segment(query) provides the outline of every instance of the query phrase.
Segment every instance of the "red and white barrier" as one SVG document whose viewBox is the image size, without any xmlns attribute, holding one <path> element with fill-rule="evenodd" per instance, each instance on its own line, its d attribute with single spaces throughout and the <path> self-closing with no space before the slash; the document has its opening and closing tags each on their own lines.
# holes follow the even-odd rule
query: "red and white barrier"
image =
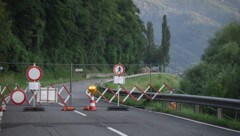
<svg viewBox="0 0 240 136">
<path fill-rule="evenodd" d="M 69 100 L 72 95 L 68 89 L 65 85 L 62 85 L 62 86 L 57 95 L 60 101 L 61 102 L 58 102 L 59 105 L 64 106 L 63 111 L 71 111 L 75 110 L 75 108 L 68 105 L 67 104 L 68 99 Z M 64 90 L 67 94 L 67 97 L 64 99 L 62 95 L 62 94 Z M 55 88 L 53 85 L 51 86 L 54 88 Z"/>
<path fill-rule="evenodd" d="M 160 93 L 165 86 L 165 84 L 164 84 L 160 87 L 161 88 L 157 90 L 153 85 L 150 85 L 151 88 L 156 91 L 156 92 L 152 98 L 152 100 Z"/>
<path fill-rule="evenodd" d="M 118 95 L 121 90 L 121 89 L 120 87 L 116 93 L 114 93 L 114 91 L 109 88 L 108 89 L 113 95 L 114 96 L 110 99 L 109 103 L 110 101 L 111 103 L 116 96 L 118 98 L 119 96 L 119 100 L 122 102 L 120 103 L 124 103 L 120 96 L 121 95 Z"/>
<path fill-rule="evenodd" d="M 133 100 L 137 102 L 138 101 L 137 98 L 133 96 L 130 92 L 122 86 L 120 86 L 126 94 L 127 93 L 127 96 L 126 96 L 125 99 L 123 100 L 124 103 L 126 101 L 126 97 L 128 98 L 130 96 Z M 132 90 L 134 90 L 132 89 Z M 133 92 L 133 91 L 132 92 Z M 125 100 L 125 101 L 124 100 Z"/>
<path fill-rule="evenodd" d="M 174 89 L 169 85 L 165 83 L 163 83 L 161 87 L 158 89 L 157 89 L 152 85 L 150 85 L 144 90 L 143 91 L 140 87 L 136 86 L 135 85 L 131 91 L 129 91 L 121 85 L 119 89 L 116 92 L 116 93 L 111 89 L 110 88 L 106 88 L 102 93 L 97 90 L 97 92 L 99 96 L 96 101 L 97 104 L 101 98 L 102 99 L 103 98 L 106 102 L 111 103 L 114 99 L 119 97 L 120 102 L 123 103 L 129 98 L 133 99 L 136 102 L 140 101 L 143 96 L 149 100 L 154 100 L 157 95 L 162 92 L 163 88 L 166 87 L 168 88 L 170 94 L 174 92 Z M 108 90 L 109 92 L 114 95 L 109 100 L 104 96 L 107 92 Z M 142 94 L 137 98 L 131 94 L 135 91 L 138 91 Z M 154 95 L 151 98 L 147 93 L 150 89 L 150 88 L 154 90 L 156 92 L 154 93 L 150 93 Z M 126 94 L 127 94 L 123 100 L 118 94 L 124 92 Z M 86 90 L 86 94 L 91 100 L 91 93 L 88 92 L 88 90 Z"/>
<path fill-rule="evenodd" d="M 123 102 L 124 102 L 129 98 L 130 94 L 132 94 L 136 88 L 135 86 L 124 99 Z"/>
<path fill-rule="evenodd" d="M 0 111 L 6 111 L 6 105 L 9 103 L 10 99 L 11 90 L 8 85 L 5 85 L 3 89 L 1 90 L 0 91 L 0 96 L 1 100 Z M 20 87 L 16 84 L 14 89 L 12 90 L 20 89 Z M 3 95 L 6 94 L 8 95 Z"/>
<path fill-rule="evenodd" d="M 150 87 L 149 85 L 143 92 L 142 89 L 139 88 L 141 87 L 135 86 L 138 90 L 142 93 L 137 100 L 139 101 L 143 96 L 144 95 L 145 95 L 147 99 L 152 99 L 146 94 Z"/>
</svg>

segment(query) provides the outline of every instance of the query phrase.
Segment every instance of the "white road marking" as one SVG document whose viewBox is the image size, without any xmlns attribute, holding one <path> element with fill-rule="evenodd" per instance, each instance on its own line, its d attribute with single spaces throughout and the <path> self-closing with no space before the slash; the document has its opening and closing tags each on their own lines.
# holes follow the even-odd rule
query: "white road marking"
<svg viewBox="0 0 240 136">
<path fill-rule="evenodd" d="M 112 132 L 116 133 L 121 136 L 129 136 L 111 127 L 107 127 L 107 129 L 111 130 Z"/>
<path fill-rule="evenodd" d="M 74 112 L 81 115 L 86 117 L 87 115 L 83 113 L 76 110 L 72 111 Z M 59 105 L 64 106 L 62 103 L 58 103 Z"/>
<path fill-rule="evenodd" d="M 62 103 L 58 103 L 59 105 L 64 106 Z"/>
<path fill-rule="evenodd" d="M 87 116 L 87 115 L 83 113 L 76 110 L 74 110 L 74 112 L 83 116 Z"/>
<path fill-rule="evenodd" d="M 130 108 L 133 108 L 139 110 L 153 113 L 160 114 L 176 118 L 192 122 L 199 124 L 213 127 L 224 130 L 237 133 L 240 133 L 240 131 L 235 130 L 223 127 L 210 124 L 194 120 L 178 116 L 170 114 L 160 112 L 150 111 L 146 110 L 133 107 Z M 131 106 L 127 106 L 129 107 Z"/>
<path fill-rule="evenodd" d="M 200 124 L 213 127 L 225 130 L 233 132 L 240 133 L 240 131 L 235 130 L 223 127 L 210 124 L 198 121 L 186 118 L 173 115 L 164 113 L 159 113 L 157 114 L 161 114 L 169 116 L 180 119 L 192 122 L 199 124 Z M 157 113 L 156 111 L 155 113 Z"/>
</svg>

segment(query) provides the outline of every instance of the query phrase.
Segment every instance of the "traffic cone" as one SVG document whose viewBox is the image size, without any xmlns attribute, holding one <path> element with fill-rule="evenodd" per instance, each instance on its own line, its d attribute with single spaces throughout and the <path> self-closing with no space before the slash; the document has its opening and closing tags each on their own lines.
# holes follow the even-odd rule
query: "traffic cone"
<svg viewBox="0 0 240 136">
<path fill-rule="evenodd" d="M 94 99 L 94 96 L 91 92 L 91 96 L 89 110 L 92 111 L 96 111 L 96 103 Z"/>
</svg>

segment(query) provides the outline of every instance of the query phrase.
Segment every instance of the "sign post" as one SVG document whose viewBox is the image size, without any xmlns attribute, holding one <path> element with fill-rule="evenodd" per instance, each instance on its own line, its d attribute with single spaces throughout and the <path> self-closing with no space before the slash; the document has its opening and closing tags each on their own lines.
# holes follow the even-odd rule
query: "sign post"
<svg viewBox="0 0 240 136">
<path fill-rule="evenodd" d="M 26 107 L 25 106 L 24 111 L 44 111 L 44 108 L 40 107 L 36 107 L 36 98 L 35 98 L 37 93 L 40 89 L 40 84 L 39 80 L 42 78 L 43 74 L 42 69 L 38 66 L 35 65 L 35 62 L 34 65 L 28 67 L 26 71 L 26 76 L 29 81 L 29 85 L 28 89 L 30 90 L 34 90 L 33 93 L 33 107 Z"/>
<path fill-rule="evenodd" d="M 125 79 L 122 75 L 125 73 L 125 69 L 124 65 L 120 64 L 116 64 L 115 66 L 114 64 L 113 71 L 113 72 L 115 76 L 112 78 L 114 78 L 113 82 L 114 84 L 118 84 L 118 91 L 117 89 L 118 94 L 117 107 L 111 106 L 113 107 L 108 107 L 108 110 L 122 110 L 120 111 L 128 110 L 127 107 L 123 107 L 121 106 L 120 108 L 120 84 L 125 84 Z"/>
<path fill-rule="evenodd" d="M 26 96 L 23 90 L 19 89 L 14 90 L 11 94 L 10 97 L 10 98 L 13 104 L 14 103 L 16 105 L 22 105 L 26 100 Z"/>
</svg>

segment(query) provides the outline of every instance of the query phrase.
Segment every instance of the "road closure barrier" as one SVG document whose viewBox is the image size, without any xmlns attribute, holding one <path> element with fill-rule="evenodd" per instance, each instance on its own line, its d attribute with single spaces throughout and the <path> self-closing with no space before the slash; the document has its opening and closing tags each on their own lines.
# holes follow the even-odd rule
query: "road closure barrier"
<svg viewBox="0 0 240 136">
<path fill-rule="evenodd" d="M 96 91 L 98 95 L 96 95 L 96 103 L 98 103 L 100 99 L 102 99 L 106 102 L 109 103 L 111 103 L 114 99 L 119 97 L 119 100 L 122 104 L 126 102 L 127 99 L 131 99 L 137 102 L 144 98 L 145 99 L 150 100 L 154 100 L 157 95 L 161 93 L 164 88 L 167 88 L 167 93 L 171 93 L 170 94 L 174 92 L 174 90 L 171 86 L 166 83 L 163 83 L 159 89 L 158 89 L 154 86 L 150 84 L 145 90 L 141 89 L 140 87 L 136 85 L 130 90 L 126 89 L 123 85 L 120 85 L 120 88 L 116 90 L 111 89 L 107 87 L 103 87 L 102 86 L 103 90 L 101 93 L 99 90 Z M 88 92 L 88 90 L 86 90 L 86 94 L 90 99 L 91 97 L 91 93 Z M 108 94 L 112 94 L 112 96 L 107 98 L 105 95 L 108 93 Z M 137 98 L 135 94 L 134 96 L 134 93 L 140 93 L 140 97 L 139 95 L 137 95 L 138 97 Z M 149 91 L 152 90 L 154 91 Z M 119 95 L 120 94 L 122 95 Z"/>
<path fill-rule="evenodd" d="M 63 111 L 71 111 L 75 110 L 75 108 L 67 104 L 67 103 L 72 95 L 68 88 L 64 85 L 62 85 L 61 89 L 60 87 L 58 94 L 57 92 L 58 99 L 59 97 L 60 102 L 58 102 L 59 104 L 64 106 L 65 107 L 61 110 Z M 51 87 L 55 88 L 52 84 Z M 62 93 L 66 92 L 65 93 L 65 94 Z"/>
<path fill-rule="evenodd" d="M 4 111 L 5 113 L 6 109 L 6 105 L 9 103 L 11 91 L 10 87 L 7 85 L 6 84 L 3 88 L 3 89 L 0 90 L 0 97 L 1 101 L 0 105 L 1 103 L 0 107 L 0 111 Z M 20 89 L 20 87 L 16 84 L 13 90 Z"/>
</svg>

